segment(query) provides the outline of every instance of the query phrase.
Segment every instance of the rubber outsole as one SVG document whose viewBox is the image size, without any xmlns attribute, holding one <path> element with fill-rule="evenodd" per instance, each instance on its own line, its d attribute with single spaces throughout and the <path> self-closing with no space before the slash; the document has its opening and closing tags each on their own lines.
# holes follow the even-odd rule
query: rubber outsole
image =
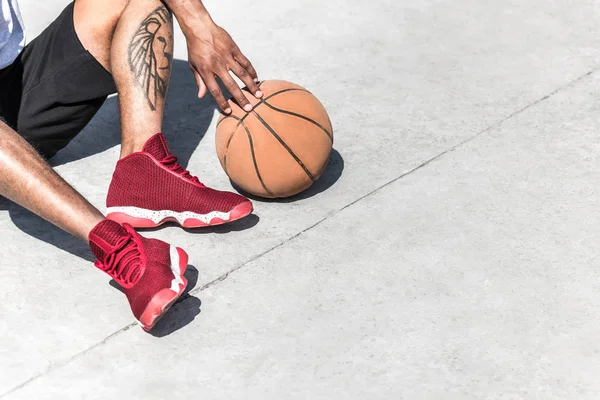
<svg viewBox="0 0 600 400">
<path fill-rule="evenodd" d="M 245 202 L 240 204 L 230 211 L 228 220 L 217 217 L 212 218 L 208 223 L 196 218 L 187 218 L 182 222 L 174 217 L 166 217 L 157 222 L 147 218 L 138 217 L 124 212 L 112 212 L 108 213 L 107 218 L 112 220 L 121 224 L 126 223 L 135 228 L 154 228 L 168 222 L 174 222 L 185 228 L 198 228 L 212 226 L 216 226 L 232 222 L 243 218 L 249 215 L 253 212 L 253 206 L 251 202 Z"/>
<path fill-rule="evenodd" d="M 140 317 L 138 321 L 144 331 L 150 331 L 167 312 L 171 307 L 179 298 L 186 289 L 188 282 L 184 276 L 188 263 L 189 258 L 186 252 L 182 249 L 177 247 L 176 250 L 179 257 L 179 278 L 183 284 L 179 284 L 179 288 L 178 292 L 175 292 L 169 288 L 163 289 L 155 295 L 153 297 Z"/>
</svg>

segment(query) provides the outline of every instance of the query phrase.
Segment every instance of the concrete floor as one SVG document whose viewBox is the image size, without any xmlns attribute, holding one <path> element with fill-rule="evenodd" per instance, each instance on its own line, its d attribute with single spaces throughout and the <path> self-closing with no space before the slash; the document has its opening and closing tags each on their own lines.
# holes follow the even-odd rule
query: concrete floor
<svg viewBox="0 0 600 400">
<path fill-rule="evenodd" d="M 5 256 L 0 261 L 0 397 L 8 399 L 515 399 L 598 399 L 600 395 L 600 278 L 597 267 L 600 254 L 600 140 L 600 7 L 596 1 L 483 0 L 274 1 L 205 1 L 215 19 L 229 31 L 256 66 L 262 79 L 286 79 L 307 86 L 328 107 L 336 132 L 335 151 L 324 179 L 294 202 L 256 202 L 256 215 L 238 224 L 190 233 L 173 227 L 143 234 L 176 243 L 190 251 L 192 289 L 149 336 L 134 324 L 125 299 L 91 263 L 88 247 L 5 200 L 0 200 L 0 233 Z M 165 129 L 174 150 L 203 181 L 219 188 L 231 188 L 214 152 L 215 105 L 195 99 L 195 86 L 186 64 L 185 43 L 178 32 L 175 67 Z M 105 193 L 118 155 L 119 128 L 116 100 L 111 98 L 87 129 L 53 160 L 57 170 L 97 206 L 104 208 Z M 31 39 L 58 14 L 67 1 L 21 0 L 21 6 Z"/>
</svg>

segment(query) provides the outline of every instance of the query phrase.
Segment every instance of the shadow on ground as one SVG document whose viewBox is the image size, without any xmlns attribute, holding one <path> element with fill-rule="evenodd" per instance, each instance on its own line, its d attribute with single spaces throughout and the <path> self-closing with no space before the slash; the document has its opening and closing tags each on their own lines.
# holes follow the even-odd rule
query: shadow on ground
<svg viewBox="0 0 600 400">
<path fill-rule="evenodd" d="M 216 111 L 216 106 L 210 95 L 198 100 L 196 83 L 186 61 L 174 60 L 165 113 L 163 128 L 168 139 L 171 151 L 177 155 L 182 166 L 186 167 L 191 156 L 205 135 Z M 120 144 L 120 123 L 118 101 L 118 97 L 114 96 L 108 99 L 88 127 L 72 141 L 69 145 L 50 160 L 53 167 L 68 163 L 103 152 Z"/>
<path fill-rule="evenodd" d="M 186 232 L 194 234 L 226 234 L 226 233 L 242 231 L 253 227 L 257 225 L 260 219 L 257 215 L 251 213 L 251 215 L 236 221 L 220 225 L 203 227 L 201 228 L 182 228 L 177 223 L 171 222 L 167 222 L 155 228 L 141 228 L 135 229 L 141 233 L 151 231 L 157 231 L 167 227 L 178 227 L 185 230 Z"/>
<path fill-rule="evenodd" d="M 196 84 L 186 62 L 174 59 L 173 69 L 165 115 L 164 129 L 167 134 L 172 152 L 178 156 L 181 164 L 185 168 L 197 146 L 204 136 L 213 118 L 216 107 L 212 98 L 198 99 Z M 118 97 L 111 97 L 84 131 L 50 161 L 54 167 L 73 162 L 103 152 L 120 144 L 120 130 Z M 95 259 L 86 244 L 29 211 L 0 196 L 0 211 L 8 211 L 10 218 L 17 227 L 29 235 L 92 263 Z M 150 333 L 156 337 L 164 337 L 188 325 L 200 314 L 201 301 L 188 293 L 196 286 L 198 279 L 198 269 L 189 265 L 185 274 L 189 284 L 179 300 Z M 332 186 L 341 177 L 345 162 L 337 151 L 333 149 L 328 167 L 322 177 L 306 191 L 296 196 L 286 199 L 268 200 L 247 196 L 260 201 L 271 201 L 290 202 L 312 197 Z M 223 234 L 252 228 L 261 220 L 258 216 L 252 215 L 233 223 L 199 230 L 185 229 L 191 233 L 210 233 Z M 121 289 L 113 280 L 110 285 L 121 291 Z"/>
<path fill-rule="evenodd" d="M 151 336 L 160 337 L 167 336 L 190 324 L 200 313 L 201 301 L 196 297 L 189 294 L 197 285 L 199 272 L 196 267 L 188 264 L 185 274 L 188 284 L 184 292 L 178 300 L 150 332 Z M 122 292 L 124 290 L 112 279 L 109 284 L 114 288 Z"/>
<path fill-rule="evenodd" d="M 167 134 L 172 152 L 177 155 L 182 166 L 186 167 L 191 156 L 206 133 L 213 118 L 216 105 L 209 95 L 202 99 L 197 99 L 197 86 L 186 62 L 174 59 L 173 68 L 165 114 L 164 129 Z M 75 161 L 107 150 L 120 144 L 120 127 L 117 97 L 110 97 L 87 128 L 50 161 L 53 166 L 57 166 Z M 11 219 L 16 226 L 24 232 L 36 238 L 88 261 L 95 261 L 87 245 L 25 209 L 5 199 L 0 199 L 0 209 L 8 210 Z M 256 226 L 256 222 L 246 227 Z"/>
<path fill-rule="evenodd" d="M 174 60 L 173 68 L 165 114 L 164 129 L 167 134 L 172 152 L 178 156 L 181 164 L 185 168 L 189 162 L 191 156 L 206 133 L 214 116 L 216 106 L 210 95 L 202 99 L 197 99 L 197 87 L 186 61 Z M 120 144 L 120 127 L 117 97 L 110 97 L 88 127 L 50 161 L 53 167 L 76 161 L 107 150 Z M 8 210 L 11 219 L 16 226 L 24 232 L 36 238 L 93 263 L 94 259 L 87 245 L 25 209 L 5 199 L 0 196 L 0 210 Z M 344 159 L 334 148 L 330 156 L 328 167 L 322 176 L 307 190 L 295 196 L 284 199 L 264 199 L 249 194 L 236 187 L 238 191 L 256 201 L 271 202 L 292 202 L 313 197 L 334 185 L 341 176 L 344 168 Z M 258 216 L 252 215 L 239 221 L 226 225 L 187 231 L 194 234 L 214 233 L 221 234 L 253 228 L 260 220 Z M 157 229 L 170 225 L 166 224 Z"/>
</svg>

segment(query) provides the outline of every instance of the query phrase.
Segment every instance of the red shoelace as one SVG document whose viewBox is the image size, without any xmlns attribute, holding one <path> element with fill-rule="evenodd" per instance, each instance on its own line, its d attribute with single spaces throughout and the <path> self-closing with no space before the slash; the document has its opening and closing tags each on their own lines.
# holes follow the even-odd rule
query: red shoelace
<svg viewBox="0 0 600 400">
<path fill-rule="evenodd" d="M 125 288 L 130 288 L 135 285 L 142 275 L 142 265 L 141 254 L 137 244 L 134 239 L 132 233 L 133 228 L 123 225 L 129 234 L 120 238 L 110 252 L 107 253 L 102 261 L 99 260 L 95 262 L 95 266 L 109 274 L 115 281 Z"/>
<path fill-rule="evenodd" d="M 178 162 L 177 156 L 169 155 L 159 161 L 162 164 L 170 170 L 180 175 L 184 178 L 194 183 L 204 186 L 204 185 L 197 177 L 192 175 L 189 171 L 184 169 Z"/>
</svg>

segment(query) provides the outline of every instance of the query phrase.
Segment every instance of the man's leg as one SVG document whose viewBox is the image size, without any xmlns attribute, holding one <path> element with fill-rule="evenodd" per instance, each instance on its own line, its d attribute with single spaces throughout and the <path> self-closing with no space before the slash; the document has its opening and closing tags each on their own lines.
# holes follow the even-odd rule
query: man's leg
<svg viewBox="0 0 600 400">
<path fill-rule="evenodd" d="M 0 194 L 25 207 L 59 227 L 89 243 L 92 251 L 98 259 L 96 266 L 105 272 L 121 285 L 127 297 L 134 316 L 145 330 L 151 330 L 159 319 L 182 294 L 187 284 L 184 274 L 188 261 L 188 257 L 185 251 L 158 240 L 148 240 L 138 235 L 133 229 L 108 220 L 58 175 L 30 144 L 4 123 L 0 121 Z M 141 254 L 153 254 L 146 258 Z"/>
<path fill-rule="evenodd" d="M 107 94 L 114 90 L 114 84 L 110 76 L 81 46 L 74 30 L 72 5 L 69 5 L 49 27 L 29 44 L 11 66 L 1 71 L 0 78 L 0 177 L 0 195 L 6 197 L 77 237 L 87 242 L 91 231 L 105 217 L 57 174 L 38 152 L 51 156 L 66 144 L 79 131 L 83 128 L 99 108 Z M 93 21 L 105 30 L 113 31 L 120 15 L 127 4 L 127 0 L 107 0 L 115 13 L 96 15 Z M 110 32 L 105 39 L 110 40 Z M 36 149 L 29 143 L 34 143 Z"/>
<path fill-rule="evenodd" d="M 121 158 L 135 151 L 140 151 L 148 139 L 155 134 L 162 131 L 163 111 L 170 77 L 173 49 L 173 26 L 171 12 L 158 0 L 130 0 L 123 6 L 123 1 L 113 0 L 100 2 L 93 0 L 76 0 L 74 14 L 75 29 L 82 43 L 107 70 L 111 71 L 118 90 L 121 116 L 122 141 Z M 96 19 L 98 15 L 108 14 L 112 16 L 101 22 Z"/>
<path fill-rule="evenodd" d="M 98 259 L 96 266 L 105 272 L 121 285 L 127 297 L 134 316 L 145 330 L 151 330 L 160 318 L 181 295 L 188 283 L 184 275 L 189 260 L 185 251 L 158 240 L 148 240 L 138 235 L 133 229 L 108 220 L 58 175 L 30 144 L 4 123 L 0 121 L 0 194 L 27 208 L 59 227 L 89 243 L 92 251 Z M 141 254 L 153 254 L 146 258 Z"/>
<path fill-rule="evenodd" d="M 94 264 L 121 285 L 128 299 L 132 312 L 144 329 L 149 330 L 184 291 L 187 282 L 184 275 L 188 257 L 184 251 L 159 240 L 142 238 L 132 228 L 107 219 L 60 177 L 23 137 L 27 138 L 47 154 L 53 154 L 65 145 L 91 118 L 114 85 L 97 61 L 83 48 L 75 33 L 73 22 L 73 6 L 69 5 L 53 23 L 28 46 L 9 68 L 0 71 L 0 132 L 0 194 L 27 208 L 61 228 L 88 242 L 93 253 L 99 260 Z M 106 14 L 107 21 L 111 22 L 112 14 Z M 95 17 L 101 21 L 104 13 Z"/>
<path fill-rule="evenodd" d="M 86 23 L 104 12 L 110 5 L 92 0 L 77 0 L 75 7 L 75 27 L 82 43 L 112 73 L 118 90 L 121 115 L 122 138 L 121 159 L 117 164 L 107 198 L 107 217 L 122 223 L 128 223 L 135 227 L 155 227 L 167 221 L 176 221 L 184 227 L 193 228 L 221 224 L 242 218 L 252 213 L 253 207 L 249 199 L 234 193 L 217 191 L 206 186 L 179 165 L 169 150 L 162 132 L 163 113 L 171 71 L 173 47 L 173 27 L 171 12 L 159 0 L 129 0 L 113 29 L 86 29 L 95 22 Z M 130 153 L 144 151 L 126 158 Z"/>
<path fill-rule="evenodd" d="M 55 172 L 33 147 L 9 127 L 0 120 L 0 194 L 17 203 L 66 231 L 87 242 L 90 231 L 105 218 L 95 207 L 88 202 Z"/>
</svg>

